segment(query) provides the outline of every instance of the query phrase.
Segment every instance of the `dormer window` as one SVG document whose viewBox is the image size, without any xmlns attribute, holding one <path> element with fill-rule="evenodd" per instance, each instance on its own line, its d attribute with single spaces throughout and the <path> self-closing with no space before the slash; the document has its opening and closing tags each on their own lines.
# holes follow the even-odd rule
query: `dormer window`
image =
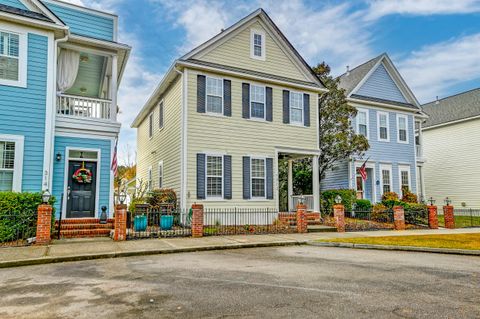
<svg viewBox="0 0 480 319">
<path fill-rule="evenodd" d="M 265 33 L 262 31 L 260 31 L 252 29 L 251 32 L 251 57 L 255 59 L 265 60 Z"/>
</svg>

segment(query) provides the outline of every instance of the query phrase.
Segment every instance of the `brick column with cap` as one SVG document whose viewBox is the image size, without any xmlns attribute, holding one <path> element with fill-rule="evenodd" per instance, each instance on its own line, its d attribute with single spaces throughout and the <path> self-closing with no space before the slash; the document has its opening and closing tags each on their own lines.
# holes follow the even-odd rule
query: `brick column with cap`
<svg viewBox="0 0 480 319">
<path fill-rule="evenodd" d="M 394 224 L 395 230 L 405 230 L 406 228 L 405 221 L 405 217 L 404 208 L 401 206 L 395 206 L 393 207 L 394 215 Z"/>
<path fill-rule="evenodd" d="M 192 224 L 191 229 L 192 237 L 196 238 L 203 237 L 204 209 L 203 205 L 199 204 L 193 204 L 192 207 Z"/>
<path fill-rule="evenodd" d="M 126 240 L 127 236 L 127 205 L 122 204 L 118 204 L 115 206 L 114 235 L 114 240 L 117 241 L 122 241 Z"/>
<path fill-rule="evenodd" d="M 334 215 L 335 225 L 337 229 L 337 232 L 345 232 L 345 210 L 344 205 L 340 204 L 337 204 L 333 206 Z"/>
<path fill-rule="evenodd" d="M 454 211 L 454 207 L 449 205 L 445 206 L 443 206 L 444 218 L 445 228 L 452 229 L 456 228 L 455 227 Z"/>
<path fill-rule="evenodd" d="M 438 219 L 437 210 L 437 206 L 434 206 L 432 205 L 427 207 L 428 211 L 428 224 L 430 229 L 438 229 Z"/>
<path fill-rule="evenodd" d="M 305 233 L 308 231 L 308 227 L 306 214 L 307 210 L 307 206 L 304 204 L 299 203 L 296 208 L 296 222 L 297 232 L 300 233 Z"/>
<path fill-rule="evenodd" d="M 52 212 L 53 210 L 51 205 L 43 204 L 38 206 L 37 213 L 37 219 L 36 242 L 37 245 L 46 245 L 50 243 L 51 237 L 51 230 Z"/>
</svg>

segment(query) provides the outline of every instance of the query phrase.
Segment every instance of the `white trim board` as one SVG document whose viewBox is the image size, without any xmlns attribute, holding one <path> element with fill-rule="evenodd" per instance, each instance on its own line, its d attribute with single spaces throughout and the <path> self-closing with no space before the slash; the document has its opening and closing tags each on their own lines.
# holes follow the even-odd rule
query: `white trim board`
<svg viewBox="0 0 480 319">
<path fill-rule="evenodd" d="M 21 192 L 22 190 L 23 167 L 24 157 L 24 136 L 20 135 L 0 134 L 0 141 L 11 142 L 15 142 L 14 165 L 13 177 L 12 186 L 12 191 Z"/>
</svg>

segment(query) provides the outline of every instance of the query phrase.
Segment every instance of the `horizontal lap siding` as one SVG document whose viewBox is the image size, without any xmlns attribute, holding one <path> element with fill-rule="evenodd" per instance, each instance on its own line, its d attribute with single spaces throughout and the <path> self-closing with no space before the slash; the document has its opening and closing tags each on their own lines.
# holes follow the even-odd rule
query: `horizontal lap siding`
<svg viewBox="0 0 480 319">
<path fill-rule="evenodd" d="M 341 161 L 334 166 L 334 168 L 327 171 L 324 177 L 321 181 L 321 191 L 332 189 L 349 189 L 349 183 L 348 179 L 349 174 L 348 169 L 349 165 L 347 160 L 343 160 L 345 161 Z"/>
<path fill-rule="evenodd" d="M 312 126 L 308 127 L 300 127 L 287 124 L 283 124 L 282 113 L 282 92 L 285 87 L 264 83 L 273 88 L 273 122 L 263 122 L 242 118 L 242 83 L 247 81 L 236 78 L 226 78 L 231 80 L 232 96 L 232 117 L 219 117 L 196 112 L 197 94 L 196 90 L 197 72 L 189 69 L 188 75 L 188 173 L 187 192 L 192 196 L 187 199 L 187 205 L 201 201 L 196 199 L 196 154 L 206 152 L 221 152 L 232 156 L 232 190 L 233 196 L 232 200 L 218 201 L 203 201 L 207 207 L 275 207 L 278 200 L 277 186 L 278 182 L 274 175 L 274 199 L 261 201 L 243 200 L 242 183 L 242 156 L 260 156 L 275 157 L 275 147 L 287 147 L 313 150 L 318 149 L 316 120 L 317 116 L 317 109 L 312 102 L 311 109 Z M 316 92 L 305 92 L 312 94 L 310 100 L 315 101 Z M 275 160 L 273 171 L 276 172 L 278 164 Z"/>
<path fill-rule="evenodd" d="M 182 83 L 179 77 L 173 85 L 167 91 L 162 98 L 164 101 L 164 125 L 163 129 L 159 130 L 159 109 L 157 104 L 154 109 L 154 133 L 151 140 L 148 135 L 149 125 L 148 115 L 143 121 L 137 130 L 138 158 L 137 177 L 145 182 L 147 181 L 148 171 L 148 167 L 152 165 L 153 185 L 154 189 L 158 187 L 158 163 L 163 160 L 164 170 L 164 176 L 163 183 L 165 188 L 173 188 L 177 193 L 177 197 L 180 197 L 181 165 L 181 137 Z"/>
<path fill-rule="evenodd" d="M 386 100 L 408 103 L 388 73 L 386 69 L 382 63 L 372 74 L 368 79 L 356 93 L 356 94 L 365 96 L 378 98 Z"/>
<path fill-rule="evenodd" d="M 28 9 L 21 1 L 17 0 L 0 0 L 0 4 L 1 4 L 17 8 L 19 9 L 28 10 Z"/>
<path fill-rule="evenodd" d="M 108 139 L 78 138 L 73 137 L 55 136 L 54 154 L 61 154 L 61 161 L 54 161 L 53 174 L 52 194 L 57 198 L 56 209 L 56 214 L 58 219 L 60 212 L 60 202 L 61 196 L 64 191 L 65 175 L 65 166 L 68 156 L 66 153 L 66 147 L 70 147 L 71 149 L 78 148 L 100 149 L 101 151 L 99 176 L 100 180 L 99 187 L 99 199 L 97 202 L 96 212 L 97 214 L 102 206 L 107 206 L 107 210 L 111 216 L 112 211 L 110 203 L 110 191 L 113 186 L 110 182 L 111 149 L 112 145 L 112 141 Z"/>
<path fill-rule="evenodd" d="M 114 29 L 114 22 L 113 18 L 106 17 L 95 14 L 73 9 L 73 8 L 47 2 L 45 2 L 48 8 L 58 16 L 63 22 L 69 26 L 72 33 L 104 40 L 113 41 Z"/>
<path fill-rule="evenodd" d="M 252 26 L 247 28 L 231 39 L 225 42 L 210 52 L 198 59 L 206 61 L 235 67 L 252 70 L 305 81 L 312 81 L 306 78 L 274 41 L 270 35 L 264 30 L 260 23 L 256 22 Z M 266 61 L 254 59 L 250 57 L 250 46 L 251 28 L 265 32 L 266 38 Z"/>
<path fill-rule="evenodd" d="M 28 55 L 27 88 L 4 86 L 0 85 L 0 134 L 11 134 L 24 136 L 24 156 L 22 186 L 22 191 L 35 192 L 41 191 L 43 170 L 46 109 L 47 65 L 48 38 L 44 36 L 29 33 L 28 36 Z"/>
<path fill-rule="evenodd" d="M 424 156 L 427 160 L 424 165 L 424 176 L 426 197 L 432 196 L 436 201 L 437 205 L 441 206 L 446 196 L 453 200 L 452 205 L 460 207 L 462 202 L 466 203 L 468 207 L 480 207 L 480 171 L 479 167 L 480 151 L 480 120 L 473 120 L 457 124 L 429 130 L 423 131 L 423 144 Z"/>
</svg>

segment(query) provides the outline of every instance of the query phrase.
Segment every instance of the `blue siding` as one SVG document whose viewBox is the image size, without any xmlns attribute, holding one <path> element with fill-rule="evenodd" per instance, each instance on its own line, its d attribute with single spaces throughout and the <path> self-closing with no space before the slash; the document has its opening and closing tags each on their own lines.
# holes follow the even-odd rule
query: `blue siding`
<svg viewBox="0 0 480 319">
<path fill-rule="evenodd" d="M 47 37 L 34 34 L 28 34 L 28 55 L 27 88 L 23 88 L 0 85 L 0 134 L 5 134 L 22 135 L 25 137 L 22 187 L 22 191 L 28 191 L 32 192 L 41 191 L 42 185 L 43 165 L 46 113 L 46 91 L 48 39 Z"/>
<path fill-rule="evenodd" d="M 0 0 L 0 4 L 1 4 L 17 8 L 19 9 L 28 10 L 28 9 L 23 3 L 18 0 Z"/>
<path fill-rule="evenodd" d="M 110 189 L 114 186 L 110 184 L 111 145 L 111 140 L 105 139 L 80 138 L 57 136 L 55 138 L 54 155 L 59 153 L 63 156 L 61 161 L 54 161 L 53 174 L 52 194 L 58 198 L 56 206 L 57 218 L 60 216 L 60 201 L 61 195 L 64 191 L 64 185 L 65 165 L 67 157 L 66 151 L 66 147 L 76 148 L 85 148 L 100 149 L 101 153 L 99 177 L 100 181 L 99 186 L 99 199 L 97 202 L 97 213 L 100 212 L 100 206 L 107 206 L 110 218 L 112 216 L 110 208 Z"/>
<path fill-rule="evenodd" d="M 374 71 L 368 79 L 355 94 L 387 100 L 399 102 L 408 103 L 395 83 L 388 73 L 383 64 L 380 64 L 378 68 Z"/>
<path fill-rule="evenodd" d="M 332 169 L 327 171 L 324 177 L 321 181 L 321 191 L 332 189 L 349 189 L 349 179 L 348 181 L 349 171 L 348 173 L 349 168 L 348 161 L 344 161 L 340 162 Z"/>
<path fill-rule="evenodd" d="M 113 17 L 111 18 L 99 15 L 94 13 L 89 13 L 61 5 L 47 2 L 45 2 L 46 6 L 53 12 L 66 24 L 70 27 L 72 33 L 80 35 L 104 40 L 113 41 L 114 29 L 114 22 Z"/>
</svg>

